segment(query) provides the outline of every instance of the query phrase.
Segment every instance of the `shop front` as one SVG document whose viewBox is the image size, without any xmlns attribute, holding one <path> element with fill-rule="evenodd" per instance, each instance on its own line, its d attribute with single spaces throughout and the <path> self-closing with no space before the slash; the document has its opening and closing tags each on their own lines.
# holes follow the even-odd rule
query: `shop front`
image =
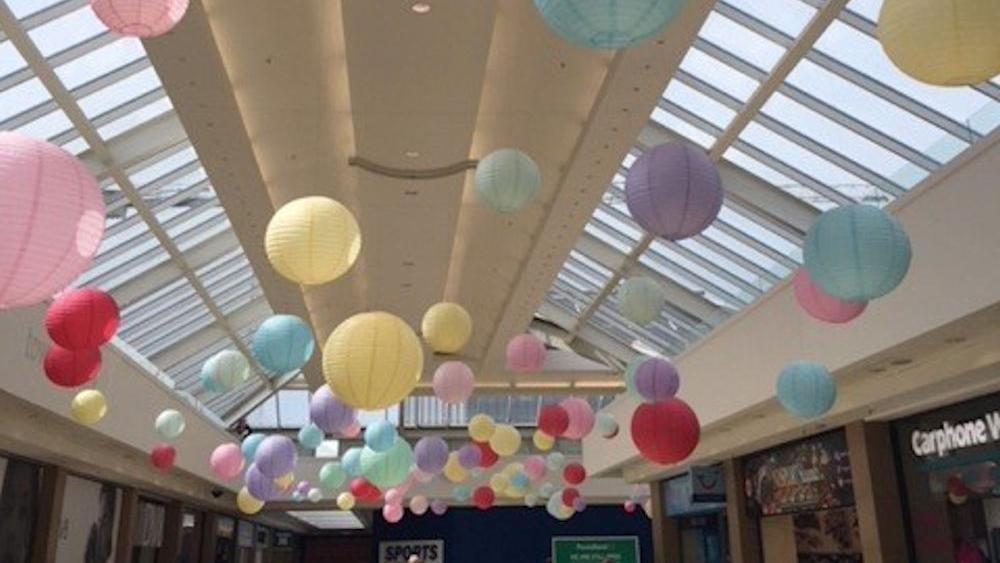
<svg viewBox="0 0 1000 563">
<path fill-rule="evenodd" d="M 744 459 L 745 492 L 749 511 L 758 525 L 763 561 L 767 563 L 857 563 L 863 560 L 846 437 L 841 429 L 751 455 Z"/>
<path fill-rule="evenodd" d="M 727 530 L 725 514 L 725 485 L 721 467 L 716 465 L 705 467 L 695 467 L 683 475 L 667 480 L 662 487 L 666 517 L 676 519 L 679 531 L 680 559 L 683 563 L 722 563 L 728 560 L 726 541 Z"/>
</svg>

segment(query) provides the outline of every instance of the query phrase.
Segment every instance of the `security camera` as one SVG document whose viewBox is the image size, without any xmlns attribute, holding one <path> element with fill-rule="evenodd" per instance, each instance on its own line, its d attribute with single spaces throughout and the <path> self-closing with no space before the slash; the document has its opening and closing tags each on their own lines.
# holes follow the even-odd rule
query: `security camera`
<svg viewBox="0 0 1000 563">
<path fill-rule="evenodd" d="M 224 491 L 220 489 L 212 489 L 210 492 L 213 498 L 219 498 L 224 495 Z"/>
</svg>

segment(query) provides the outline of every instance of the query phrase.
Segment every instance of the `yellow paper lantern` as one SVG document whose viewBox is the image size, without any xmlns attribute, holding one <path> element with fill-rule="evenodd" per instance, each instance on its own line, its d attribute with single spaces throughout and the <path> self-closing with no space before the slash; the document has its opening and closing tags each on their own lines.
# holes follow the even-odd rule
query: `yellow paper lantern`
<svg viewBox="0 0 1000 563">
<path fill-rule="evenodd" d="M 507 489 L 510 485 L 508 476 L 502 473 L 496 473 L 489 478 L 489 487 L 496 493 L 501 493 Z"/>
<path fill-rule="evenodd" d="M 535 447 L 541 451 L 547 451 L 551 450 L 555 443 L 555 438 L 545 433 L 540 430 L 536 430 L 533 435 L 532 440 Z"/>
<path fill-rule="evenodd" d="M 330 282 L 343 275 L 355 262 L 361 247 L 361 236 L 357 222 L 349 210 L 337 201 L 322 196 L 312 196 L 294 200 L 281 207 L 274 215 L 267 226 L 265 242 L 265 250 L 272 267 L 285 278 L 304 285 L 315 285 Z"/>
<path fill-rule="evenodd" d="M 877 30 L 879 39 L 890 60 L 904 73 L 922 82 L 943 86 L 961 86 L 983 83 L 1000 73 L 1000 3 L 996 0 L 885 0 L 881 9 Z"/>
<path fill-rule="evenodd" d="M 488 415 L 484 414 L 475 414 L 468 422 L 468 431 L 471 438 L 478 442 L 489 442 L 494 433 L 496 426 L 494 419 Z"/>
<path fill-rule="evenodd" d="M 246 487 L 243 487 L 239 492 L 237 496 L 237 508 L 243 513 L 249 515 L 253 515 L 261 511 L 265 504 L 265 502 L 255 498 L 251 495 Z"/>
<path fill-rule="evenodd" d="M 502 424 L 504 425 L 497 425 L 489 441 L 491 449 L 500 456 L 511 456 L 519 450 L 521 443 L 521 434 L 514 426 Z"/>
<path fill-rule="evenodd" d="M 423 338 L 434 352 L 451 354 L 459 351 L 468 341 L 472 332 L 472 319 L 468 312 L 461 306 L 455 303 L 443 302 L 431 306 L 426 312 L 422 320 L 421 327 Z"/>
<path fill-rule="evenodd" d="M 353 494 L 349 492 L 343 492 L 338 495 L 336 502 L 339 509 L 344 511 L 351 510 L 356 505 L 356 500 Z"/>
<path fill-rule="evenodd" d="M 71 403 L 71 412 L 74 419 L 81 424 L 88 425 L 93 425 L 100 421 L 107 413 L 107 405 L 105 397 L 100 391 L 93 389 L 87 389 L 76 394 Z"/>
<path fill-rule="evenodd" d="M 451 452 L 443 470 L 443 473 L 446 479 L 453 483 L 460 483 L 468 479 L 469 473 L 459 462 L 457 452 Z"/>
<path fill-rule="evenodd" d="M 339 400 L 357 409 L 374 410 L 387 408 L 398 403 L 411 392 L 419 380 L 423 366 L 423 352 L 420 341 L 411 328 L 400 318 L 385 312 L 369 312 L 352 316 L 339 325 L 328 338 L 323 351 L 323 369 L 326 381 Z"/>
<path fill-rule="evenodd" d="M 294 484 L 295 480 L 295 475 L 292 471 L 274 480 L 277 487 L 282 491 L 287 491 Z"/>
</svg>

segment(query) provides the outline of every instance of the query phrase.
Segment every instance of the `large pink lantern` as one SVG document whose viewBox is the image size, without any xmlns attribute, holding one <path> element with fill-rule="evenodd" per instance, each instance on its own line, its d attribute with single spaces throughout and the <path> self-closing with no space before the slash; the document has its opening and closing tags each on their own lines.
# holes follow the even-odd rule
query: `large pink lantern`
<svg viewBox="0 0 1000 563">
<path fill-rule="evenodd" d="M 569 416 L 569 424 L 562 437 L 569 439 L 576 440 L 582 439 L 592 431 L 595 423 L 595 416 L 593 410 L 590 405 L 586 400 L 575 397 L 571 397 L 562 401 L 560 405 L 565 409 Z"/>
<path fill-rule="evenodd" d="M 539 371 L 543 367 L 546 354 L 545 346 L 539 339 L 530 334 L 520 334 L 510 340 L 506 348 L 506 365 L 508 370 L 519 373 L 526 373 Z"/>
<path fill-rule="evenodd" d="M 867 302 L 860 302 L 844 301 L 830 295 L 812 281 L 807 269 L 803 267 L 798 269 L 793 277 L 793 284 L 794 294 L 799 305 L 804 310 L 811 316 L 819 320 L 830 323 L 839 324 L 848 322 L 861 315 L 866 308 Z"/>
<path fill-rule="evenodd" d="M 0 309 L 37 304 L 64 289 L 87 268 L 98 248 L 104 232 L 105 210 L 103 199 L 95 178 L 79 160 L 57 146 L 12 132 L 0 132 L 0 237 Z"/>
<path fill-rule="evenodd" d="M 168 32 L 182 19 L 188 8 L 189 0 L 91 0 L 91 7 L 98 18 L 112 31 L 122 35 L 143 38 L 160 36 Z"/>
</svg>

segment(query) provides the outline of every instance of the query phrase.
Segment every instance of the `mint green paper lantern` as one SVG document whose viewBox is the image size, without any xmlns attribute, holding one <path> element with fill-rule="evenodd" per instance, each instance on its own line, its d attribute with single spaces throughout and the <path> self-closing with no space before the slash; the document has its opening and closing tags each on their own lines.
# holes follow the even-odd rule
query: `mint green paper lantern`
<svg viewBox="0 0 1000 563">
<path fill-rule="evenodd" d="M 298 434 L 298 440 L 301 446 L 306 449 L 315 449 L 320 446 L 325 438 L 323 431 L 315 424 L 311 422 L 301 428 Z"/>
<path fill-rule="evenodd" d="M 908 272 L 911 260 L 911 248 L 908 236 L 898 220 L 883 210 L 869 205 L 856 204 L 828 210 L 809 228 L 804 247 L 804 263 L 810 278 L 828 294 L 840 300 L 855 302 L 869 301 L 888 294 L 900 284 Z"/>
<path fill-rule="evenodd" d="M 784 408 L 797 417 L 808 419 L 820 417 L 830 410 L 835 402 L 837 394 L 835 379 L 823 365 L 813 362 L 800 361 L 790 363 L 784 368 L 778 378 L 776 391 L 778 400 Z"/>
<path fill-rule="evenodd" d="M 659 283 L 649 277 L 637 276 L 628 279 L 619 286 L 617 297 L 619 312 L 627 319 L 641 326 L 646 326 L 658 319 L 666 301 L 666 295 Z"/>
<path fill-rule="evenodd" d="M 396 486 L 406 480 L 413 462 L 413 453 L 409 444 L 403 438 L 397 438 L 392 447 L 383 452 L 376 452 L 368 447 L 362 449 L 360 460 L 361 475 L 373 484 L 383 490 Z"/>
<path fill-rule="evenodd" d="M 535 5 L 547 25 L 560 36 L 580 46 L 596 49 L 618 49 L 633 46 L 662 32 L 686 4 L 686 0 L 535 0 Z"/>
<path fill-rule="evenodd" d="M 347 477 L 347 473 L 339 462 L 328 462 L 321 467 L 318 475 L 321 486 L 325 489 L 331 491 L 335 490 L 343 485 Z"/>
<path fill-rule="evenodd" d="M 475 174 L 475 193 L 478 201 L 496 212 L 508 214 L 518 212 L 534 199 L 541 187 L 541 175 L 537 165 L 527 154 L 515 149 L 505 148 L 491 152 L 478 163 Z"/>
</svg>

